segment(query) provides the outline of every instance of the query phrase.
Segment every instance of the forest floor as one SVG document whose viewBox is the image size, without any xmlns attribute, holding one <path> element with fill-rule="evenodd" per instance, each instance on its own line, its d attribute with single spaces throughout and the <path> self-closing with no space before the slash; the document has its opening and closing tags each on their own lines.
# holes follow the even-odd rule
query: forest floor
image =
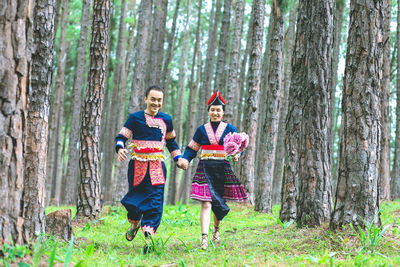
<svg viewBox="0 0 400 267">
<path fill-rule="evenodd" d="M 96 221 L 74 226 L 74 243 L 63 242 L 48 238 L 39 246 L 32 245 L 21 259 L 15 256 L 13 260 L 6 252 L 2 262 L 14 265 L 19 262 L 19 266 L 37 265 L 72 266 L 290 266 L 324 265 L 329 266 L 400 266 L 400 201 L 385 202 L 381 204 L 383 228 L 388 227 L 374 248 L 367 244 L 363 250 L 361 239 L 350 226 L 336 232 L 329 231 L 327 224 L 317 228 L 298 228 L 295 223 L 283 225 L 277 220 L 280 206 L 273 206 L 273 214 L 256 213 L 251 207 L 238 204 L 230 204 L 231 211 L 221 225 L 221 241 L 218 246 L 211 242 L 207 250 L 203 251 L 199 248 L 200 240 L 199 210 L 200 206 L 195 204 L 187 205 L 165 206 L 162 222 L 153 241 L 154 251 L 143 255 L 145 240 L 141 231 L 131 243 L 125 239 L 125 233 L 129 225 L 124 207 L 105 206 L 102 215 Z M 382 229 L 370 230 L 370 236 L 377 236 Z M 66 207 L 49 207 L 46 212 Z M 370 240 L 367 233 L 366 241 Z"/>
</svg>

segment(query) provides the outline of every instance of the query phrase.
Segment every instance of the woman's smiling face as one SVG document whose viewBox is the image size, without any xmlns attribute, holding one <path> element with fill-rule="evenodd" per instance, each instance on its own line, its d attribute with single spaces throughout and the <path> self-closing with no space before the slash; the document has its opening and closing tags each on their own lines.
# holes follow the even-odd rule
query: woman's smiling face
<svg viewBox="0 0 400 267">
<path fill-rule="evenodd" d="M 211 120 L 211 121 L 215 122 L 217 121 L 221 121 L 223 117 L 224 114 L 223 107 L 222 105 L 211 105 L 209 109 L 209 116 Z"/>
</svg>

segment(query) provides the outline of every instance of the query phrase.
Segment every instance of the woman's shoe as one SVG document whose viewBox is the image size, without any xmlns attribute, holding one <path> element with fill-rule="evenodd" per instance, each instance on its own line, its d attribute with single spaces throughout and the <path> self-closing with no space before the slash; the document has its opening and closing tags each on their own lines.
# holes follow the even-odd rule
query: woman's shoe
<svg viewBox="0 0 400 267">
<path fill-rule="evenodd" d="M 203 250 L 206 250 L 208 246 L 208 235 L 204 233 L 202 235 L 202 239 L 200 248 Z"/>
<path fill-rule="evenodd" d="M 212 241 L 212 242 L 217 243 L 221 242 L 220 241 L 220 235 L 219 233 L 220 227 L 218 227 L 214 226 Z"/>
<path fill-rule="evenodd" d="M 126 233 L 126 238 L 128 241 L 132 241 L 135 237 L 137 233 L 140 228 L 140 224 L 138 224 L 137 228 L 133 228 L 133 224 L 132 223 Z"/>
</svg>

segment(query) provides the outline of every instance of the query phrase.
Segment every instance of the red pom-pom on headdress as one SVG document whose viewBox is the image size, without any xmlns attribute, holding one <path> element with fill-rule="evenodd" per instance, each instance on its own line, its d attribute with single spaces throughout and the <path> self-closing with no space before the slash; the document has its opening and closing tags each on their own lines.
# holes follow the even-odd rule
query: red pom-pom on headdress
<svg viewBox="0 0 400 267">
<path fill-rule="evenodd" d="M 210 98 L 207 103 L 208 106 L 215 103 L 215 104 L 220 105 L 225 105 L 226 103 L 226 102 L 222 96 L 221 95 L 219 91 L 214 91 L 213 95 Z"/>
</svg>

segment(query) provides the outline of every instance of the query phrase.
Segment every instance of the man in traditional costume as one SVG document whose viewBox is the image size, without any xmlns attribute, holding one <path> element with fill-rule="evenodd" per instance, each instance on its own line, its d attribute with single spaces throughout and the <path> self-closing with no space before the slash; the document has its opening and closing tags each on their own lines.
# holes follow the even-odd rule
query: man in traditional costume
<svg viewBox="0 0 400 267">
<path fill-rule="evenodd" d="M 168 148 L 171 156 L 176 162 L 181 163 L 182 159 L 181 152 L 178 145 L 175 140 L 176 135 L 174 130 L 171 116 L 159 111 L 162 105 L 164 96 L 163 89 L 157 86 L 152 86 L 146 90 L 145 97 L 146 109 L 131 114 L 116 138 L 116 149 L 119 160 L 126 160 L 128 151 L 125 145 L 126 141 L 132 138 L 129 146 L 131 154 L 131 159 L 129 163 L 128 174 L 129 191 L 123 198 L 121 202 L 128 211 L 127 217 L 131 224 L 126 234 L 126 240 L 132 241 L 141 227 L 143 232 L 146 237 L 153 236 L 160 224 L 162 215 L 163 208 L 164 190 L 166 174 L 163 151 L 165 146 Z"/>
<path fill-rule="evenodd" d="M 212 241 L 217 243 L 220 240 L 219 231 L 221 221 L 228 213 L 230 209 L 227 205 L 225 200 L 242 202 L 248 198 L 243 186 L 233 172 L 230 163 L 226 157 L 226 153 L 224 149 L 224 137 L 229 133 L 237 132 L 236 128 L 232 125 L 222 121 L 226 102 L 218 91 L 216 91 L 208 101 L 208 109 L 210 122 L 198 127 L 192 139 L 188 145 L 184 153 L 183 158 L 184 163 L 180 167 L 186 169 L 191 160 L 196 156 L 198 151 L 201 149 L 200 158 L 197 169 L 192 182 L 191 198 L 201 202 L 201 207 L 200 218 L 202 237 L 201 247 L 204 251 L 208 246 L 208 236 L 210 221 L 210 212 L 212 208 L 214 215 L 214 227 Z M 237 154 L 233 160 L 239 160 Z"/>
</svg>

